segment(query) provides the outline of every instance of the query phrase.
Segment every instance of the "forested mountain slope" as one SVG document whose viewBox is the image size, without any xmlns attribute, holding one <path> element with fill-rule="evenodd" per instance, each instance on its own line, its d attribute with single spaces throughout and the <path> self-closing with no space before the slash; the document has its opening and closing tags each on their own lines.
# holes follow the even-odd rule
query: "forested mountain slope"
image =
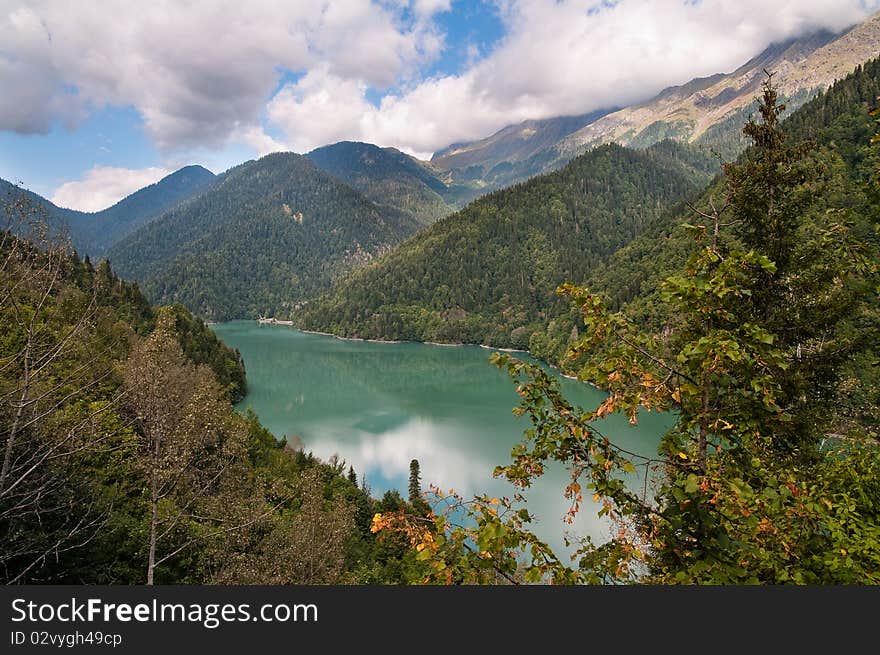
<svg viewBox="0 0 880 655">
<path fill-rule="evenodd" d="M 458 187 L 449 187 L 425 164 L 393 148 L 381 148 L 372 144 L 357 142 L 340 142 L 313 150 L 306 155 L 319 168 L 345 182 L 359 191 L 385 211 L 400 211 L 410 216 L 420 225 L 428 225 L 452 212 L 459 196 L 469 190 Z"/>
<path fill-rule="evenodd" d="M 880 104 L 880 60 L 875 58 L 790 115 L 782 124 L 791 143 L 804 145 L 808 152 L 804 166 L 804 183 L 791 192 L 802 197 L 804 226 L 799 237 L 805 245 L 831 221 L 838 221 L 869 247 L 874 258 L 880 250 L 880 193 L 876 171 L 880 170 L 880 153 L 871 142 L 879 126 L 870 112 Z M 643 234 L 619 250 L 590 274 L 584 285 L 607 298 L 612 308 L 620 308 L 640 325 L 661 334 L 676 329 L 676 318 L 662 301 L 662 282 L 679 269 L 696 246 L 683 224 L 706 224 L 706 218 L 685 207 L 648 225 Z M 844 369 L 847 376 L 838 388 L 827 392 L 838 394 L 841 420 L 879 429 L 877 408 L 880 404 L 880 369 L 876 364 L 880 355 L 876 346 L 880 332 L 880 308 L 875 294 L 866 311 L 843 318 L 852 333 L 865 340 L 863 351 L 851 357 Z M 573 316 L 550 324 L 546 332 L 535 334 L 529 346 L 534 355 L 559 362 L 571 342 L 570 331 L 579 318 Z M 728 188 L 717 180 L 693 204 L 706 214 L 726 205 Z M 801 266 L 807 269 L 813 264 L 814 255 L 802 254 Z M 826 249 L 833 248 L 837 240 L 829 234 Z M 854 262 L 864 252 L 846 254 Z M 752 153 L 747 150 L 739 160 L 748 160 Z"/>
<path fill-rule="evenodd" d="M 880 94 L 880 60 L 873 59 L 836 83 L 828 90 L 785 118 L 783 124 L 791 142 L 808 141 L 815 145 L 813 160 L 824 173 L 823 186 L 813 190 L 813 211 L 846 210 L 861 222 L 877 221 L 877 206 L 873 202 L 870 186 L 878 155 L 869 146 L 876 125 L 869 112 L 877 105 Z M 664 216 L 647 226 L 644 232 L 613 255 L 606 264 L 595 269 L 588 279 L 589 286 L 606 294 L 614 307 L 628 306 L 630 311 L 659 326 L 664 320 L 651 309 L 660 305 L 656 302 L 660 282 L 681 264 L 692 244 L 681 224 L 695 222 L 700 218 L 686 207 L 679 212 Z M 694 204 L 704 210 L 712 199 L 719 206 L 724 204 L 724 187 L 716 182 L 705 190 Z"/>
<path fill-rule="evenodd" d="M 182 306 L 152 308 L 135 284 L 119 279 L 104 260 L 95 268 L 53 237 L 33 244 L 0 230 L 0 461 L 0 579 L 3 583 L 110 584 L 274 584 L 397 583 L 424 576 L 406 541 L 377 538 L 369 529 L 374 512 L 414 510 L 394 491 L 377 501 L 357 485 L 357 474 L 340 462 L 324 463 L 273 438 L 252 414 L 241 416 L 230 405 L 246 392 L 242 359 Z M 43 216 L 22 193 L 15 202 L 16 233 L 45 234 Z"/>
<path fill-rule="evenodd" d="M 329 294 L 293 314 L 303 327 L 349 336 L 464 342 L 520 347 L 527 346 L 530 334 L 566 307 L 552 292 L 564 280 L 584 280 L 596 265 L 634 237 L 671 204 L 706 182 L 711 165 L 679 145 L 667 142 L 644 151 L 633 151 L 614 145 L 599 148 L 572 161 L 565 169 L 482 197 L 459 212 L 420 232 L 388 255 L 341 281 Z"/>
<path fill-rule="evenodd" d="M 409 216 L 399 212 L 384 212 L 355 190 L 319 169 L 308 158 L 292 153 L 275 153 L 230 169 L 207 193 L 155 220 L 111 249 L 107 255 L 122 275 L 141 281 L 149 298 L 160 303 L 180 302 L 207 319 L 254 318 L 261 314 L 287 315 L 299 301 L 326 289 L 332 281 L 382 253 L 416 230 L 419 225 Z"/>
<path fill-rule="evenodd" d="M 108 208 L 99 212 L 77 216 L 76 220 L 71 222 L 71 236 L 78 249 L 94 257 L 101 256 L 112 246 L 151 220 L 156 218 L 173 207 L 205 191 L 215 182 L 217 176 L 201 166 L 188 166 L 169 175 L 157 182 L 141 189 Z"/>
<path fill-rule="evenodd" d="M 213 173 L 200 166 L 187 166 L 128 196 L 112 206 L 99 212 L 88 213 L 59 207 L 39 195 L 28 192 L 33 206 L 38 207 L 55 225 L 68 234 L 74 246 L 81 254 L 96 257 L 103 255 L 107 249 L 138 228 L 176 205 L 193 197 L 207 189 L 216 179 Z M 0 205 L 6 206 L 21 193 L 18 188 L 4 180 L 0 180 Z"/>
<path fill-rule="evenodd" d="M 439 170 L 445 172 L 447 180 L 472 187 L 471 197 L 475 197 L 480 191 L 499 188 L 547 171 L 549 163 L 558 161 L 554 147 L 566 137 L 608 114 L 607 109 L 576 116 L 567 116 L 538 120 L 527 120 L 517 124 L 507 126 L 488 137 L 477 141 L 453 144 L 434 153 L 430 163 Z"/>
<path fill-rule="evenodd" d="M 659 186 L 628 186 L 625 176 L 657 175 L 640 153 L 608 145 L 573 161 L 565 170 L 489 195 L 417 236 L 384 259 L 342 281 L 332 293 L 307 307 L 300 320 L 305 327 L 344 335 L 381 338 L 478 342 L 529 349 L 534 355 L 559 364 L 581 323 L 552 292 L 562 280 L 576 282 L 606 296 L 612 308 L 623 307 L 640 323 L 660 332 L 671 320 L 660 301 L 660 282 L 684 263 L 695 244 L 680 225 L 705 221 L 676 199 L 686 194 L 686 185 L 660 200 L 654 195 Z M 817 147 L 810 160 L 821 173 L 820 185 L 800 190 L 811 195 L 810 211 L 816 214 L 846 212 L 857 231 L 870 241 L 878 238 L 869 223 L 877 221 L 878 208 L 869 186 L 878 160 L 869 143 L 875 124 L 869 113 L 880 93 L 880 63 L 874 59 L 792 114 L 784 123 L 792 141 L 812 140 Z M 718 179 L 690 201 L 704 211 L 725 205 L 725 190 Z M 863 376 L 875 369 L 861 367 Z"/>
<path fill-rule="evenodd" d="M 823 30 L 781 43 L 774 43 L 735 70 L 698 78 L 663 90 L 653 98 L 615 111 L 601 111 L 577 117 L 560 117 L 511 125 L 482 140 L 454 144 L 435 153 L 431 163 L 447 173 L 448 178 L 483 189 L 495 189 L 538 174 L 558 169 L 575 156 L 593 147 L 611 142 L 640 149 L 668 138 L 694 144 L 708 152 L 719 152 L 725 160 L 734 158 L 747 146 L 740 129 L 755 108 L 754 100 L 760 89 L 764 69 L 777 72 L 778 92 L 793 110 L 798 107 L 880 51 L 880 13 L 837 35 Z"/>
</svg>

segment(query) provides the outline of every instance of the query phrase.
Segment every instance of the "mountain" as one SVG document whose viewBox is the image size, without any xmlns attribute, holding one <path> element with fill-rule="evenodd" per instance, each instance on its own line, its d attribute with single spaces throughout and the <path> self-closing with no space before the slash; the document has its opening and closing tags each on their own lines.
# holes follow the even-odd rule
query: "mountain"
<svg viewBox="0 0 880 655">
<path fill-rule="evenodd" d="M 572 160 L 565 168 L 482 197 L 463 210 L 421 232 L 388 255 L 344 279 L 328 294 L 307 306 L 298 320 L 303 327 L 346 336 L 476 343 L 523 348 L 551 362 L 559 362 L 580 322 L 552 292 L 560 282 L 571 281 L 605 294 L 613 308 L 623 306 L 642 323 L 660 329 L 666 322 L 659 296 L 659 281 L 681 267 L 694 243 L 679 225 L 695 219 L 679 200 L 708 178 L 711 165 L 689 146 L 668 140 L 644 149 L 631 149 L 613 144 L 602 145 Z M 828 173 L 825 185 L 812 206 L 818 213 L 844 206 L 856 216 L 878 216 L 867 196 L 867 184 L 876 177 L 877 155 L 869 152 L 870 136 L 876 127 L 869 113 L 880 93 L 880 61 L 874 59 L 792 114 L 784 123 L 792 139 L 818 142 L 817 165 Z M 724 196 L 718 178 L 692 200 L 703 207 Z"/>
<path fill-rule="evenodd" d="M 825 171 L 825 183 L 810 193 L 813 210 L 834 211 L 828 207 L 845 207 L 856 216 L 873 216 L 874 222 L 880 221 L 876 196 L 873 206 L 868 184 L 877 176 L 878 154 L 871 152 L 870 139 L 877 126 L 870 114 L 880 96 L 880 59 L 875 59 L 858 67 L 850 74 L 785 118 L 782 124 L 791 141 L 811 141 L 817 145 L 816 159 Z M 679 225 L 693 220 L 693 213 L 685 211 L 666 216 L 646 228 L 644 232 L 614 254 L 602 266 L 595 268 L 587 282 L 590 286 L 605 293 L 614 307 L 624 307 L 642 322 L 658 328 L 667 318 L 657 313 L 660 282 L 681 265 L 693 241 Z M 695 204 L 707 207 L 710 197 L 721 198 L 724 192 L 719 182 L 706 188 Z M 875 231 L 874 242 L 880 241 L 880 234 Z"/>
<path fill-rule="evenodd" d="M 878 126 L 870 113 L 880 96 L 880 58 L 865 64 L 783 120 L 783 127 L 793 143 L 809 141 L 817 145 L 811 159 L 821 175 L 807 190 L 810 200 L 806 208 L 813 230 L 820 230 L 825 216 L 840 217 L 878 252 L 880 248 L 880 196 L 876 184 L 880 160 L 870 141 Z M 695 222 L 695 214 L 687 208 L 679 208 L 648 224 L 642 233 L 593 269 L 585 279 L 584 286 L 604 295 L 611 309 L 622 309 L 634 322 L 659 333 L 667 331 L 675 322 L 661 296 L 661 282 L 680 270 L 695 246 L 692 237 L 681 225 Z M 850 361 L 852 384 L 846 393 L 846 404 L 862 423 L 877 424 L 877 414 L 867 418 L 880 401 L 880 397 L 867 390 L 880 388 L 880 368 L 876 364 L 880 355 L 876 351 Z M 530 343 L 532 355 L 559 363 L 569 345 L 571 331 L 579 319 L 573 316 L 547 324 L 547 329 L 535 333 Z M 875 315 L 853 317 L 857 331 L 869 339 L 876 337 L 880 316 L 880 309 L 875 303 Z M 721 179 L 713 181 L 692 203 L 698 207 L 709 207 L 712 200 L 718 203 L 725 193 Z M 750 156 L 747 150 L 740 158 Z"/>
<path fill-rule="evenodd" d="M 611 110 L 603 110 L 577 116 L 569 116 L 538 120 L 529 120 L 503 128 L 489 137 L 478 141 L 453 144 L 434 153 L 430 163 L 439 170 L 447 172 L 447 180 L 470 185 L 475 193 L 482 189 L 499 188 L 507 184 L 522 180 L 546 170 L 546 154 L 562 139 L 607 114 Z"/>
<path fill-rule="evenodd" d="M 792 111 L 880 51 L 880 13 L 839 35 L 821 32 L 779 44 L 775 44 L 733 72 L 693 80 L 685 85 L 666 89 L 650 101 L 609 114 L 565 138 L 555 147 L 561 156 L 576 154 L 591 146 L 611 141 L 634 146 L 645 146 L 667 137 L 692 143 L 697 142 L 722 149 L 724 156 L 736 155 L 745 145 L 738 130 L 751 110 L 766 70 L 773 72 L 779 93 Z M 730 140 L 731 132 L 737 136 Z"/>
<path fill-rule="evenodd" d="M 28 191 L 24 192 L 30 203 L 44 214 L 49 221 L 68 234 L 74 247 L 82 254 L 98 257 L 119 240 L 176 205 L 197 195 L 209 187 L 216 179 L 213 173 L 200 166 L 187 166 L 130 195 L 108 208 L 98 212 L 90 213 L 59 207 L 43 197 Z M 19 198 L 22 190 L 7 181 L 0 179 L 0 205 L 6 207 L 13 198 Z"/>
<path fill-rule="evenodd" d="M 667 142 L 640 152 L 611 144 L 582 155 L 561 170 L 479 198 L 464 209 L 428 227 L 385 256 L 339 282 L 329 294 L 307 305 L 294 319 L 304 327 L 347 336 L 477 343 L 518 347 L 527 346 L 530 334 L 545 324 L 548 318 L 568 309 L 553 293 L 557 285 L 567 280 L 583 280 L 595 266 L 634 237 L 671 204 L 708 181 L 707 163 L 685 146 Z"/>
<path fill-rule="evenodd" d="M 16 203 L 26 202 L 31 210 L 40 218 L 44 218 L 49 225 L 62 230 L 66 233 L 72 232 L 71 225 L 80 221 L 89 214 L 74 210 L 58 207 L 45 198 L 0 178 L 0 216 L 7 220 L 11 221 L 10 226 L 15 233 L 27 237 L 22 231 L 27 231 L 27 227 L 15 224 L 19 222 L 18 212 L 15 207 Z M 75 243 L 78 248 L 83 244 L 78 239 Z M 1 226 L 5 229 L 8 225 Z"/>
<path fill-rule="evenodd" d="M 427 225 L 451 213 L 457 198 L 456 188 L 447 186 L 427 164 L 393 148 L 381 148 L 372 144 L 344 141 L 316 149 L 305 155 L 318 167 L 355 188 L 386 211 L 400 211 L 407 214 L 420 225 Z"/>
<path fill-rule="evenodd" d="M 840 34 L 820 32 L 771 46 L 733 72 L 717 74 L 665 89 L 648 101 L 611 112 L 599 112 L 578 117 L 531 121 L 507 127 L 487 139 L 450 146 L 435 153 L 431 163 L 445 172 L 449 179 L 467 181 L 474 186 L 487 189 L 498 188 L 540 173 L 558 169 L 573 157 L 599 145 L 612 142 L 633 147 L 645 147 L 668 138 L 697 145 L 728 160 L 739 154 L 746 145 L 740 128 L 754 108 L 754 102 L 766 69 L 774 73 L 781 97 L 790 110 L 794 110 L 880 51 L 880 17 L 880 13 Z"/>
<path fill-rule="evenodd" d="M 93 256 L 103 255 L 108 248 L 135 230 L 181 202 L 189 199 L 209 188 L 216 181 L 216 176 L 210 171 L 198 165 L 191 165 L 183 168 L 132 194 L 110 207 L 99 212 L 77 216 L 70 224 L 74 244 L 83 251 Z"/>
<path fill-rule="evenodd" d="M 316 167 L 307 157 L 292 153 L 276 153 L 240 165 L 223 174 L 207 192 L 177 207 L 138 230 L 109 250 L 108 257 L 124 276 L 140 281 L 153 301 L 163 303 L 180 302 L 208 319 L 255 318 L 261 314 L 288 315 L 298 302 L 327 288 L 332 281 L 383 253 L 420 227 L 417 222 L 402 212 L 386 213 L 357 191 Z"/>
</svg>

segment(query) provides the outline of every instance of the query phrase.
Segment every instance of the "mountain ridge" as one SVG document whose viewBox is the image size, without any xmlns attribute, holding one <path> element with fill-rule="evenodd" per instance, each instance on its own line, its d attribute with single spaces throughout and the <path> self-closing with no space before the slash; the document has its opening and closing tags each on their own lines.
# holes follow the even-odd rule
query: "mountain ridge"
<svg viewBox="0 0 880 655">
<path fill-rule="evenodd" d="M 731 160 L 746 147 L 739 128 L 753 108 L 765 67 L 775 73 L 781 98 L 792 111 L 851 72 L 856 66 L 873 58 L 880 49 L 880 16 L 879 12 L 856 25 L 837 33 L 821 30 L 771 45 L 731 72 L 719 72 L 665 88 L 651 98 L 627 107 L 581 115 L 584 125 L 542 148 L 532 148 L 526 156 L 506 154 L 516 150 L 517 133 L 531 124 L 564 121 L 566 116 L 509 125 L 481 140 L 456 143 L 440 149 L 432 156 L 431 163 L 447 173 L 448 178 L 467 182 L 483 192 L 508 185 L 536 175 L 559 169 L 574 157 L 602 144 L 613 142 L 634 147 L 646 147 L 668 138 L 693 144 Z"/>
<path fill-rule="evenodd" d="M 73 246 L 81 254 L 99 258 L 115 243 L 178 204 L 186 201 L 210 187 L 218 179 L 210 170 L 198 165 L 189 165 L 169 174 L 158 181 L 135 191 L 111 206 L 97 212 L 86 212 L 58 206 L 42 196 L 0 179 L 0 192 L 4 208 L 23 191 L 35 207 L 41 210 L 57 229 L 69 236 Z"/>
<path fill-rule="evenodd" d="M 318 168 L 308 157 L 283 151 L 249 161 L 228 170 L 210 190 L 142 227 L 112 248 L 107 254 L 120 273 L 141 283 L 151 300 L 163 303 L 180 302 L 207 319 L 252 318 L 267 314 L 283 316 L 305 297 L 324 290 L 335 279 L 384 252 L 420 227 L 411 217 L 401 212 L 384 213 L 357 190 Z"/>
<path fill-rule="evenodd" d="M 351 337 L 473 343 L 525 349 L 551 363 L 561 363 L 570 342 L 575 339 L 580 321 L 552 292 L 562 281 L 584 284 L 608 297 L 612 308 L 627 306 L 641 322 L 661 331 L 665 319 L 660 315 L 659 280 L 686 259 L 693 240 L 677 227 L 692 216 L 682 203 L 688 190 L 677 190 L 658 211 L 657 200 L 646 195 L 638 176 L 650 175 L 649 191 L 657 189 L 660 174 L 670 174 L 672 159 L 679 159 L 684 180 L 697 171 L 705 182 L 712 176 L 692 146 L 668 140 L 639 151 L 614 144 L 605 144 L 573 159 L 565 168 L 484 196 L 460 212 L 419 233 L 389 255 L 343 279 L 330 293 L 309 304 L 298 320 L 301 327 Z M 787 118 L 784 124 L 795 140 L 816 141 L 828 176 L 828 197 L 818 198 L 815 211 L 821 215 L 824 207 L 865 205 L 872 161 L 867 154 L 874 123 L 869 113 L 880 93 L 877 79 L 880 59 L 856 67 L 854 72 Z M 718 176 L 689 201 L 709 204 L 713 194 L 723 193 Z M 637 171 L 625 166 L 626 160 L 655 152 L 661 165 L 642 163 Z"/>
<path fill-rule="evenodd" d="M 545 119 L 532 119 L 504 127 L 487 137 L 477 141 L 456 143 L 434 152 L 430 160 L 432 164 L 444 170 L 463 168 L 475 165 L 483 165 L 499 158 L 499 154 L 505 155 L 505 160 L 513 162 L 525 160 L 533 156 L 545 148 L 548 143 L 556 143 L 562 138 L 595 121 L 614 110 L 606 109 L 573 116 L 563 116 Z"/>
<path fill-rule="evenodd" d="M 414 235 L 390 253 L 344 278 L 327 294 L 305 305 L 295 319 L 300 327 L 353 337 L 475 343 L 520 347 L 527 346 L 529 335 L 550 315 L 567 310 L 552 290 L 567 279 L 581 279 L 589 269 L 640 231 L 639 225 L 710 178 L 706 163 L 679 144 L 665 142 L 643 152 L 609 144 L 578 157 L 562 169 L 483 196 L 462 209 Z"/>
<path fill-rule="evenodd" d="M 700 79 L 708 83 L 695 88 L 689 86 L 692 82 L 666 89 L 650 100 L 605 116 L 567 137 L 556 148 L 561 155 L 575 154 L 588 147 L 613 140 L 624 145 L 648 145 L 651 137 L 645 133 L 658 122 L 666 124 L 681 140 L 694 143 L 712 126 L 718 124 L 738 111 L 751 106 L 762 82 L 765 69 L 774 73 L 780 96 L 787 100 L 791 112 L 880 51 L 880 12 L 863 22 L 837 34 L 821 31 L 772 45 L 732 72 Z"/>
<path fill-rule="evenodd" d="M 455 190 L 447 186 L 428 165 L 394 148 L 383 148 L 369 143 L 353 141 L 342 141 L 315 149 L 304 155 L 321 169 L 353 187 L 385 210 L 399 211 L 407 214 L 420 225 L 428 225 L 453 211 L 456 200 Z"/>
</svg>

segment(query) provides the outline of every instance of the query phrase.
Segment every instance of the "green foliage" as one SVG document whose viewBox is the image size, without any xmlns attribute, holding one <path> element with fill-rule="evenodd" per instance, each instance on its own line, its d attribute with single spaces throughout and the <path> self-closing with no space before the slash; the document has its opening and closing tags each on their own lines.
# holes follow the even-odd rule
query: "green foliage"
<svg viewBox="0 0 880 655">
<path fill-rule="evenodd" d="M 564 323 L 570 309 L 551 293 L 564 280 L 585 280 L 596 265 L 641 231 L 646 223 L 660 215 L 669 204 L 695 188 L 695 182 L 707 177 L 681 147 L 665 144 L 639 153 L 611 144 L 579 157 L 562 170 L 483 197 L 460 212 L 427 228 L 392 252 L 341 281 L 329 295 L 309 304 L 296 319 L 303 327 L 344 335 L 373 338 L 475 343 L 516 348 L 529 348 L 531 335 L 555 319 Z M 575 324 L 572 320 L 563 330 L 569 334 Z"/>
<path fill-rule="evenodd" d="M 70 218 L 68 224 L 73 245 L 81 252 L 87 253 L 94 257 L 101 256 L 110 248 L 131 233 L 175 207 L 203 193 L 213 185 L 217 178 L 208 170 L 200 166 L 187 166 L 153 184 L 139 190 L 110 207 L 95 213 L 84 213 Z"/>
<path fill-rule="evenodd" d="M 449 203 L 455 201 L 454 192 L 430 168 L 411 157 L 393 148 L 381 148 L 371 144 L 355 142 L 342 142 L 312 150 L 306 156 L 321 169 L 352 186 L 378 205 L 384 213 L 403 212 L 420 226 L 428 225 L 452 212 L 452 207 Z"/>
<path fill-rule="evenodd" d="M 824 190 L 811 207 L 810 215 L 818 218 L 830 207 L 851 209 L 855 215 L 851 218 L 862 224 L 877 214 L 877 204 L 866 192 L 876 166 L 876 156 L 872 159 L 868 137 L 875 131 L 870 113 L 880 92 L 880 60 L 871 60 L 787 117 L 782 125 L 793 142 L 810 142 L 816 146 L 808 156 Z M 626 308 L 629 315 L 659 331 L 670 320 L 659 297 L 662 281 L 677 270 L 693 249 L 693 239 L 679 226 L 693 221 L 693 211 L 682 205 L 645 226 L 644 231 L 596 268 L 583 284 L 591 288 L 603 291 L 611 308 Z M 724 193 L 722 180 L 715 180 L 692 205 L 708 207 L 712 198 L 722 198 Z M 859 227 L 859 237 L 863 238 L 864 227 Z"/>
<path fill-rule="evenodd" d="M 431 509 L 423 496 L 420 473 L 420 468 L 418 460 L 414 459 L 410 463 L 409 491 L 408 500 L 415 514 L 419 516 L 425 516 L 431 513 Z"/>
<path fill-rule="evenodd" d="M 57 207 L 47 200 L 35 194 L 27 192 L 34 206 L 40 207 L 46 216 L 61 232 L 68 234 L 74 247 L 81 253 L 95 257 L 103 255 L 107 249 L 135 230 L 174 207 L 205 191 L 213 184 L 216 178 L 210 171 L 199 166 L 187 166 L 155 183 L 137 191 L 108 208 L 94 213 L 89 213 Z M 0 216 L 6 207 L 10 209 L 22 191 L 5 181 L 0 179 Z"/>
<path fill-rule="evenodd" d="M 244 398 L 247 392 L 247 384 L 243 359 L 238 351 L 227 346 L 208 328 L 202 320 L 192 314 L 182 304 L 175 304 L 169 308 L 175 320 L 175 333 L 186 357 L 195 364 L 204 364 L 209 366 L 219 382 L 227 391 L 232 402 L 234 403 Z"/>
<path fill-rule="evenodd" d="M 580 361 L 579 377 L 607 390 L 609 396 L 592 412 L 571 406 L 559 392 L 558 384 L 539 367 L 499 353 L 493 360 L 513 376 L 522 401 L 515 413 L 529 415 L 534 426 L 512 453 L 512 463 L 495 471 L 517 485 L 527 488 L 551 460 L 563 463 L 571 470 L 569 519 L 582 508 L 582 489 L 588 489 L 617 533 L 604 545 L 581 539 L 573 567 L 563 563 L 527 529 L 529 515 L 508 500 L 478 498 L 458 505 L 471 522 L 451 526 L 443 514 L 436 519 L 437 536 L 423 534 L 418 547 L 437 581 L 484 580 L 487 568 L 509 578 L 520 564 L 526 580 L 565 583 L 627 582 L 737 584 L 876 584 L 880 579 L 880 513 L 874 501 L 880 469 L 880 446 L 869 425 L 854 429 L 850 437 L 827 432 L 847 410 L 834 403 L 837 383 L 848 375 L 848 360 L 871 349 L 873 342 L 851 337 L 851 319 L 877 307 L 877 248 L 837 222 L 834 189 L 815 184 L 806 146 L 791 147 L 777 120 L 781 109 L 768 79 L 760 105 L 762 120 L 747 123 L 744 131 L 755 144 L 739 164 L 725 167 L 725 205 L 696 211 L 708 224 L 683 226 L 698 241 L 681 274 L 665 279 L 662 297 L 677 327 L 664 337 L 641 329 L 623 314 L 610 312 L 601 298 L 572 284 L 560 288 L 583 316 L 585 332 L 571 352 Z M 602 436 L 597 421 L 614 412 L 636 421 L 640 411 L 674 411 L 677 423 L 664 437 L 657 458 L 624 451 Z M 813 205 L 831 208 L 824 223 L 817 221 Z M 641 469 L 645 484 L 637 491 L 631 477 Z"/>
<path fill-rule="evenodd" d="M 796 164 L 772 174 L 787 177 L 785 196 L 773 201 L 790 216 L 801 215 L 797 228 L 785 237 L 793 244 L 790 262 L 777 262 L 801 274 L 791 277 L 784 272 L 775 278 L 787 287 L 790 300 L 784 307 L 763 302 L 769 296 L 777 295 L 778 287 L 765 285 L 756 295 L 753 302 L 779 312 L 768 327 L 789 347 L 798 350 L 792 334 L 802 334 L 801 352 L 816 358 L 811 349 L 822 344 L 823 356 L 831 367 L 843 363 L 834 376 L 829 377 L 818 367 L 813 368 L 818 389 L 796 413 L 798 423 L 825 422 L 833 415 L 835 424 L 828 431 L 843 434 L 867 428 L 878 431 L 878 379 L 876 343 L 880 309 L 871 301 L 856 313 L 844 309 L 866 293 L 848 268 L 877 265 L 866 258 L 865 248 L 876 249 L 880 241 L 876 227 L 880 204 L 874 183 L 879 158 L 869 141 L 876 128 L 870 113 L 880 92 L 880 60 L 871 60 L 793 113 L 782 123 L 791 143 L 801 143 Z M 647 226 L 644 232 L 595 269 L 584 285 L 601 291 L 610 309 L 623 308 L 629 318 L 660 335 L 668 335 L 683 326 L 661 297 L 663 280 L 673 274 L 695 249 L 692 235 L 680 224 L 694 221 L 692 209 L 685 207 Z M 692 205 L 710 214 L 713 201 L 719 208 L 726 193 L 723 180 L 716 180 Z M 767 169 L 768 162 L 755 161 L 755 151 L 747 151 L 735 166 Z M 728 230 L 721 230 L 720 243 L 739 248 L 746 245 Z M 758 200 L 767 195 L 760 185 L 740 191 Z M 751 246 L 761 250 L 760 235 L 743 236 Z M 724 224 L 748 218 L 739 214 L 722 217 Z M 797 389 L 788 383 L 789 398 L 798 397 Z M 843 284 L 834 287 L 837 272 Z M 835 406 L 832 413 L 821 405 Z M 864 245 L 852 249 L 854 240 Z"/>
<path fill-rule="evenodd" d="M 246 390 L 239 354 L 223 345 L 204 324 L 179 305 L 155 309 L 141 295 L 136 284 L 119 279 L 105 260 L 95 268 L 50 239 L 43 213 L 19 195 L 17 232 L 44 236 L 41 249 L 4 231 L 0 235 L 0 434 L 0 460 L 8 462 L 0 474 L 0 571 L 3 582 L 94 584 L 139 584 L 145 581 L 151 531 L 156 534 L 155 583 L 331 582 L 336 581 L 402 582 L 416 574 L 408 543 L 390 544 L 370 531 L 370 518 L 380 505 L 345 475 L 343 464 L 322 462 L 273 438 L 252 413 L 240 417 L 229 404 Z M 153 495 L 151 478 L 166 480 Z M 151 529 L 151 507 L 156 507 L 156 529 Z"/>
<path fill-rule="evenodd" d="M 717 153 L 723 161 L 731 161 L 736 159 L 751 143 L 741 129 L 743 124 L 748 121 L 755 108 L 756 103 L 752 103 L 734 112 L 722 121 L 712 126 L 697 138 L 696 144 L 708 151 Z M 799 108 L 816 95 L 815 91 L 801 90 L 791 96 L 786 96 L 782 99 L 790 113 Z"/>
<path fill-rule="evenodd" d="M 148 296 L 157 303 L 180 303 L 209 320 L 257 317 L 261 315 L 288 316 L 304 300 L 326 289 L 332 281 L 373 258 L 419 227 L 412 219 L 398 212 L 387 215 L 353 189 L 320 170 L 306 158 L 292 153 L 277 153 L 241 165 L 225 173 L 209 191 L 143 227 L 110 250 L 107 256 L 124 276 L 141 281 Z"/>
<path fill-rule="evenodd" d="M 244 363 L 239 353 L 225 345 L 205 324 L 178 303 L 168 308 L 175 320 L 175 328 L 179 343 L 188 359 L 194 363 L 208 365 L 234 402 L 243 398 L 247 391 Z M 136 283 L 126 281 L 118 277 L 105 259 L 95 269 L 88 258 L 81 262 L 74 257 L 69 275 L 72 282 L 84 293 L 96 286 L 100 291 L 96 301 L 105 307 L 112 308 L 116 316 L 130 326 L 139 335 L 144 336 L 154 329 L 157 310 L 149 304 Z"/>
</svg>

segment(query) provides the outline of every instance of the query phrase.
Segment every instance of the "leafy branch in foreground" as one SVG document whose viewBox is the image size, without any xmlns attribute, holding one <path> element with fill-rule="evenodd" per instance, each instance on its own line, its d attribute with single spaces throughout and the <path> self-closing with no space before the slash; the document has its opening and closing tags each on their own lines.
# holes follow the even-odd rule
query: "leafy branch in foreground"
<svg viewBox="0 0 880 655">
<path fill-rule="evenodd" d="M 517 508 L 521 498 L 487 503 L 485 498 L 456 502 L 456 524 L 436 513 L 432 528 L 410 533 L 413 543 L 432 568 L 432 579 L 442 582 L 488 582 L 488 571 L 557 583 L 636 582 L 663 583 L 880 583 L 880 512 L 874 500 L 880 487 L 880 447 L 865 427 L 851 424 L 847 436 L 829 432 L 839 424 L 838 389 L 846 362 L 869 348 L 877 327 L 876 268 L 872 243 L 863 239 L 849 209 L 828 206 L 824 198 L 832 179 L 821 157 L 806 144 L 790 145 L 778 122 L 781 106 L 769 75 L 760 100 L 760 122 L 749 121 L 743 131 L 755 144 L 737 164 L 726 165 L 726 203 L 696 212 L 711 225 L 685 225 L 697 244 L 681 273 L 666 279 L 662 297 L 679 320 L 665 337 L 644 333 L 621 313 L 609 313 L 601 297 L 569 284 L 558 289 L 581 311 L 586 331 L 570 353 L 581 365 L 579 377 L 607 391 L 607 399 L 589 413 L 568 404 L 554 380 L 539 367 L 499 353 L 492 359 L 515 379 L 521 402 L 515 412 L 532 420 L 524 442 L 512 450 L 512 462 L 495 473 L 526 489 L 554 461 L 570 467 L 571 481 L 564 492 L 571 503 L 569 521 L 581 509 L 583 490 L 589 490 L 617 534 L 602 545 L 582 538 L 568 565 L 528 530 L 529 512 Z M 616 412 L 636 423 L 640 410 L 673 412 L 677 423 L 663 438 L 656 459 L 624 452 L 601 435 L 594 422 Z M 645 474 L 642 494 L 632 488 L 632 477 L 641 468 Z M 652 471 L 660 476 L 648 495 L 648 476 Z M 386 527 L 386 518 L 378 516 L 373 527 Z"/>
</svg>

